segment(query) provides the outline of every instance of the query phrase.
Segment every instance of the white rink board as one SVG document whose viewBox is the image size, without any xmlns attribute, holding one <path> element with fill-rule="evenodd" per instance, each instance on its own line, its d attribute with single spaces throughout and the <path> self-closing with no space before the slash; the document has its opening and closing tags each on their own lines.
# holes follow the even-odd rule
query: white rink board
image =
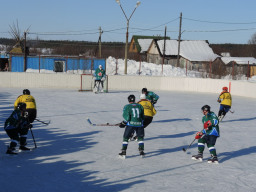
<svg viewBox="0 0 256 192">
<path fill-rule="evenodd" d="M 150 90 L 175 91 L 182 91 L 201 92 L 216 93 L 220 93 L 223 86 L 229 87 L 230 82 L 231 84 L 231 91 L 232 95 L 256 98 L 256 83 L 252 83 L 247 81 L 240 81 L 198 78 L 176 77 L 147 76 L 146 76 L 140 76 L 108 75 L 108 90 L 141 90 L 144 86 Z M 0 87 L 7 87 L 11 88 L 15 87 L 20 88 L 56 88 L 61 89 L 65 88 L 79 90 L 81 83 L 81 79 L 80 75 L 76 74 L 52 74 L 24 73 L 8 72 L 0 73 Z"/>
</svg>

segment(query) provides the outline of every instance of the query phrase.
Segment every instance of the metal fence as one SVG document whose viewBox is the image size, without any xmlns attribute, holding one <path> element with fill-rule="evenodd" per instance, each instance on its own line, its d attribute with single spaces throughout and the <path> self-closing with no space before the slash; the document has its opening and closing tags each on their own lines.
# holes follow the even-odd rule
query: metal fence
<svg viewBox="0 0 256 192">
<path fill-rule="evenodd" d="M 25 56 L 17 55 L 10 55 L 9 58 L 9 63 L 11 71 L 12 72 L 25 72 L 23 71 L 29 72 L 50 73 L 65 72 L 69 73 L 88 74 L 92 74 L 95 69 L 99 67 L 99 65 L 102 65 L 103 69 L 107 70 L 106 69 L 106 63 L 105 59 L 89 58 L 74 57 L 52 56 L 28 56 L 26 59 L 26 63 L 24 57 Z"/>
</svg>

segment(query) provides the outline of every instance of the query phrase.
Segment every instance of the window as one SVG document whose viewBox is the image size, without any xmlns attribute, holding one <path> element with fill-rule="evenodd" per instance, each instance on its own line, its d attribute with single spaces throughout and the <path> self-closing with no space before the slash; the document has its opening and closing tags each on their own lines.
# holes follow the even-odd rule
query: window
<svg viewBox="0 0 256 192">
<path fill-rule="evenodd" d="M 65 61 L 54 61 L 54 72 L 64 72 L 65 66 Z"/>
</svg>

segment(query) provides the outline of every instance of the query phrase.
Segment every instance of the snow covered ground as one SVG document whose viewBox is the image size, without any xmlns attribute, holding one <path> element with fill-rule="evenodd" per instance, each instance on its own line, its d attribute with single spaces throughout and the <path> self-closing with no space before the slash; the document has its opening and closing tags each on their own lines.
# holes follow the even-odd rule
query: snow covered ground
<svg viewBox="0 0 256 192">
<path fill-rule="evenodd" d="M 79 92 L 72 90 L 34 89 L 30 89 L 32 95 L 36 98 L 38 109 L 38 118 L 44 121 L 51 120 L 51 124 L 46 126 L 38 122 L 34 123 L 33 131 L 38 148 L 28 153 L 21 153 L 14 157 L 5 155 L 6 148 L 10 141 L 3 129 L 4 121 L 11 113 L 15 99 L 22 93 L 22 89 L 12 88 L 0 88 L 0 168 L 1 172 L 0 179 L 0 191 L 7 192 L 25 191 L 30 192 L 85 192 L 92 192 L 96 191 L 109 192 L 123 191 L 127 192 L 136 191 L 154 192 L 159 191 L 192 191 L 251 192 L 256 191 L 256 155 L 255 134 L 256 114 L 255 116 L 256 103 L 255 99 L 233 96 L 233 109 L 235 113 L 229 113 L 220 124 L 221 137 L 217 141 L 216 147 L 219 157 L 220 165 L 210 165 L 206 161 L 210 155 L 206 148 L 203 162 L 198 162 L 191 160 L 191 155 L 197 153 L 197 144 L 193 144 L 186 154 L 181 149 L 188 146 L 194 138 L 196 132 L 202 129 L 201 119 L 202 115 L 200 109 L 202 105 L 209 104 L 214 112 L 218 111 L 219 104 L 216 102 L 218 95 L 213 94 L 184 92 L 171 92 L 159 91 L 160 100 L 156 105 L 157 113 L 152 123 L 146 128 L 145 147 L 146 156 L 143 160 L 138 156 L 137 143 L 134 141 L 129 143 L 126 160 L 119 159 L 117 155 L 120 151 L 122 142 L 123 129 L 116 127 L 91 127 L 86 121 L 87 116 L 95 123 L 118 123 L 122 121 L 122 110 L 127 101 L 128 94 L 133 94 L 138 98 L 141 93 L 132 91 L 112 91 L 108 93 L 96 94 L 89 92 Z M 28 147 L 34 147 L 32 136 L 29 132 Z"/>
</svg>

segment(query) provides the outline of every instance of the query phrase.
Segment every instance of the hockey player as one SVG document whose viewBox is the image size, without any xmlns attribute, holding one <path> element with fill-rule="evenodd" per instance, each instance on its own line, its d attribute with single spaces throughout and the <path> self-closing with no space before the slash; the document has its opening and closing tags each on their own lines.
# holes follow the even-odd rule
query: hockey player
<svg viewBox="0 0 256 192">
<path fill-rule="evenodd" d="M 154 107 L 150 101 L 146 99 L 146 95 L 145 94 L 141 94 L 140 97 L 141 100 L 136 103 L 138 103 L 142 105 L 144 109 L 144 116 L 143 127 L 145 128 L 152 122 L 153 118 L 153 117 L 156 113 L 156 111 Z M 133 140 L 137 140 L 137 136 L 136 135 L 133 139 Z"/>
<path fill-rule="evenodd" d="M 29 124 L 26 114 L 26 104 L 24 103 L 19 103 L 16 108 L 12 113 L 9 118 L 5 121 L 4 128 L 8 136 L 10 137 L 11 141 L 11 142 L 6 152 L 8 154 L 17 154 L 15 151 L 15 147 L 16 147 L 19 142 L 20 144 L 20 145 L 19 149 L 25 151 L 29 151 L 30 149 L 26 147 L 27 142 L 26 144 L 28 129 L 33 127 L 31 126 L 33 125 Z"/>
<path fill-rule="evenodd" d="M 139 152 L 141 156 L 144 156 L 144 130 L 143 126 L 144 114 L 144 110 L 141 104 L 135 103 L 135 96 L 133 95 L 129 95 L 128 100 L 129 104 L 125 105 L 123 109 L 123 115 L 124 121 L 121 122 L 119 126 L 120 128 L 124 128 L 125 126 L 125 130 L 123 136 L 122 150 L 119 154 L 120 157 L 125 158 L 128 145 L 128 140 L 133 132 L 136 131 L 138 138 Z"/>
<path fill-rule="evenodd" d="M 103 92 L 105 77 L 105 71 L 102 67 L 102 65 L 99 65 L 99 69 L 98 67 L 95 71 L 94 77 L 95 75 L 94 90 L 95 93 L 100 91 Z"/>
<path fill-rule="evenodd" d="M 146 99 L 146 95 L 145 94 L 141 94 L 140 97 L 141 100 L 136 103 L 138 103 L 142 105 L 144 110 L 144 118 L 143 127 L 145 128 L 152 122 L 153 118 L 153 117 L 156 113 L 156 111 L 154 107 L 149 100 Z"/>
<path fill-rule="evenodd" d="M 23 91 L 23 95 L 18 96 L 18 97 L 15 102 L 14 105 L 14 109 L 17 109 L 18 104 L 21 103 L 25 103 L 26 105 L 26 112 L 28 116 L 28 119 L 29 123 L 33 123 L 35 119 L 37 116 L 37 111 L 35 98 L 31 95 L 30 96 L 30 91 L 28 89 L 24 89 Z"/>
<path fill-rule="evenodd" d="M 142 94 L 145 94 L 146 95 L 146 99 L 150 101 L 153 105 L 156 104 L 159 98 L 159 96 L 153 92 L 152 91 L 148 91 L 147 88 L 143 88 L 142 90 Z"/>
<path fill-rule="evenodd" d="M 219 96 L 218 100 L 217 100 L 220 104 L 219 112 L 218 113 L 218 117 L 219 121 L 223 121 L 222 120 L 226 114 L 231 108 L 232 103 L 232 99 L 231 95 L 228 91 L 228 87 L 223 87 L 222 90 L 223 90 Z"/>
<path fill-rule="evenodd" d="M 204 105 L 201 109 L 204 116 L 203 116 L 202 120 L 203 126 L 204 128 L 202 132 L 198 132 L 195 137 L 195 139 L 198 139 L 198 154 L 192 156 L 192 159 L 202 161 L 203 157 L 204 148 L 206 143 L 210 153 L 212 158 L 208 159 L 208 163 L 213 163 L 218 164 L 218 160 L 216 151 L 215 146 L 216 141 L 219 136 L 219 122 L 217 117 L 214 112 L 211 112 L 210 110 L 210 106 L 208 105 Z"/>
</svg>

